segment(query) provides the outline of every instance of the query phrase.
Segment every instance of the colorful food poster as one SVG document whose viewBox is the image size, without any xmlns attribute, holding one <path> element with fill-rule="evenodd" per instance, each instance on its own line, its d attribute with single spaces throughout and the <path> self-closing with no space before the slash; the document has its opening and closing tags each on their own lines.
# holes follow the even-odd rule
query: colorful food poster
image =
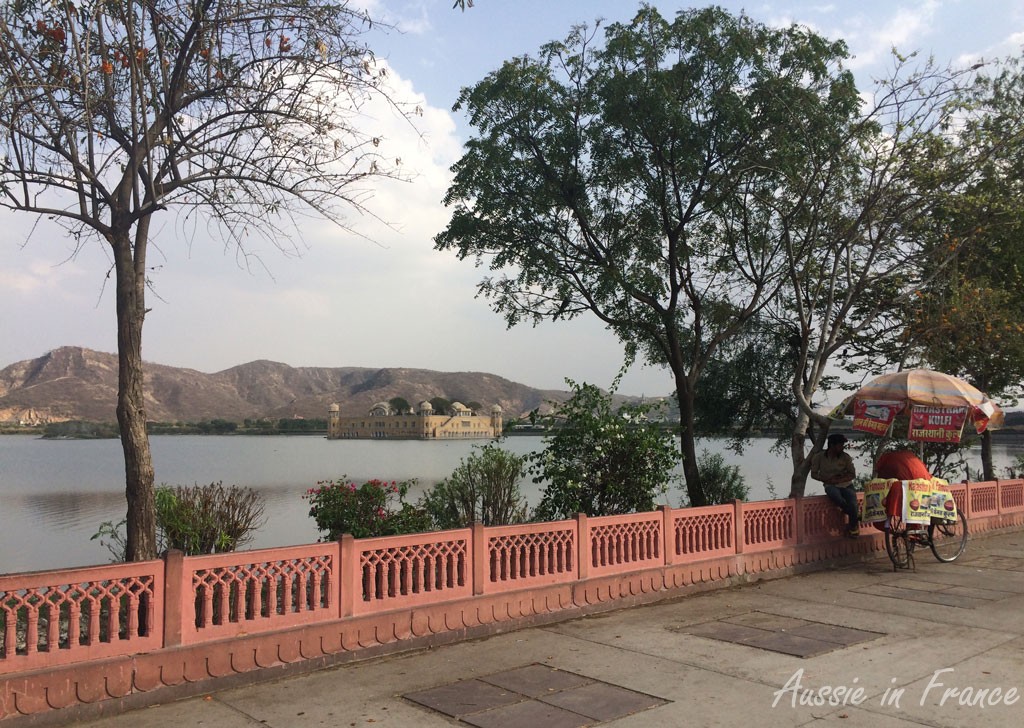
<svg viewBox="0 0 1024 728">
<path fill-rule="evenodd" d="M 947 443 L 956 443 L 960 441 L 963 427 L 967 417 L 967 408 L 920 406 L 916 405 L 911 408 L 908 440 Z"/>
<path fill-rule="evenodd" d="M 932 480 L 918 479 L 910 481 L 903 481 L 903 520 L 909 524 L 930 524 L 930 504 L 933 487 Z"/>
<path fill-rule="evenodd" d="M 852 429 L 882 436 L 887 434 L 897 414 L 904 406 L 903 402 L 889 401 L 863 400 L 854 400 L 854 416 Z"/>
<path fill-rule="evenodd" d="M 899 485 L 900 481 L 885 479 L 873 479 L 864 485 L 864 498 L 862 506 L 862 515 L 861 520 L 866 523 L 872 523 L 885 521 L 886 517 L 885 500 L 891 485 Z"/>
<path fill-rule="evenodd" d="M 936 478 L 932 480 L 933 488 L 929 505 L 931 518 L 946 520 L 954 520 L 958 518 L 956 503 L 947 481 Z"/>
</svg>

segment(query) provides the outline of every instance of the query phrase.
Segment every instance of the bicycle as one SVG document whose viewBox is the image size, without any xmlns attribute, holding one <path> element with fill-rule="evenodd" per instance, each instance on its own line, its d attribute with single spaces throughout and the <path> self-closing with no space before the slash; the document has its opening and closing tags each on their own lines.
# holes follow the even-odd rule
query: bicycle
<svg viewBox="0 0 1024 728">
<path fill-rule="evenodd" d="M 928 546 L 937 560 L 941 562 L 953 562 L 963 554 L 966 549 L 968 538 L 967 520 L 961 510 L 956 518 L 941 519 L 933 517 L 927 528 L 910 529 L 900 516 L 890 516 L 887 520 L 884 533 L 885 549 L 895 569 L 916 569 L 913 552 L 917 546 Z"/>
</svg>

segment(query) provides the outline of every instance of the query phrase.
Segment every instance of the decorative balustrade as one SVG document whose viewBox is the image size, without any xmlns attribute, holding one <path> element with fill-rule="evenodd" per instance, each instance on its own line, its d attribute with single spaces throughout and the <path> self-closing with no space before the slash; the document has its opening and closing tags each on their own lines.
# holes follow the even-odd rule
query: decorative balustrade
<svg viewBox="0 0 1024 728">
<path fill-rule="evenodd" d="M 584 544 L 590 544 L 587 553 L 589 574 L 593 576 L 633 571 L 650 566 L 664 565 L 664 539 L 662 532 L 664 518 L 661 512 L 651 512 L 625 515 L 587 518 L 581 519 L 587 531 L 579 540 Z"/>
<path fill-rule="evenodd" d="M 672 520 L 672 548 L 677 556 L 677 560 L 707 558 L 736 553 L 734 509 L 730 507 L 714 506 L 708 506 L 674 510 Z"/>
<path fill-rule="evenodd" d="M 182 582 L 190 587 L 182 591 L 182 644 L 273 630 L 338 617 L 337 570 L 339 552 L 337 543 L 321 544 L 203 556 L 183 557 L 178 553 L 169 557 L 169 570 L 175 569 L 174 558 L 181 561 Z"/>
<path fill-rule="evenodd" d="M 470 552 L 471 529 L 460 529 L 441 532 L 355 540 L 356 557 L 343 567 L 356 570 L 351 582 L 356 585 L 356 597 L 353 604 L 353 614 L 364 614 L 458 598 L 472 595 Z"/>
<path fill-rule="evenodd" d="M 576 580 L 576 521 L 555 522 L 485 528 L 480 526 L 474 529 L 474 543 L 478 540 L 487 546 L 478 553 L 484 560 L 483 588 L 477 593 L 493 593 Z"/>
<path fill-rule="evenodd" d="M 987 481 L 986 482 L 972 483 L 969 489 L 969 517 L 976 517 L 999 514 L 999 508 L 998 481 Z"/>
<path fill-rule="evenodd" d="M 194 557 L 173 552 L 160 561 L 0 576 L 0 676 L 237 637 L 249 636 L 340 620 L 412 610 L 483 596 L 530 590 L 665 567 L 692 564 L 821 543 L 841 537 L 844 516 L 825 497 L 803 498 L 680 509 L 664 506 L 653 512 L 512 526 L 467 528 L 441 532 L 356 540 L 347 535 L 337 542 Z M 1005 515 L 1024 512 L 1024 480 L 950 484 L 959 507 L 982 527 L 1006 523 Z"/>
<path fill-rule="evenodd" d="M 161 560 L 135 563 L 0 576 L 0 675 L 41 665 L 57 665 L 158 649 L 163 645 L 164 564 Z"/>
</svg>

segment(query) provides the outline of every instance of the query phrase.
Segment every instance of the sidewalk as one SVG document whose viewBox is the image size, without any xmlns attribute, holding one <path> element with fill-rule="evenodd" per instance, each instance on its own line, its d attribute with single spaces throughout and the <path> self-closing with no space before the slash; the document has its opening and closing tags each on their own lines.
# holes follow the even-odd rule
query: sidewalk
<svg viewBox="0 0 1024 728">
<path fill-rule="evenodd" d="M 1024 720 L 1024 531 L 972 539 L 964 556 L 953 564 L 940 564 L 926 551 L 917 553 L 917 571 L 895 573 L 887 559 L 733 588 L 412 653 L 349 664 L 298 677 L 219 692 L 77 725 L 109 728 L 355 726 L 393 727 L 470 725 L 491 728 L 602 726 L 803 726 L 817 721 L 846 727 L 1009 726 Z"/>
</svg>

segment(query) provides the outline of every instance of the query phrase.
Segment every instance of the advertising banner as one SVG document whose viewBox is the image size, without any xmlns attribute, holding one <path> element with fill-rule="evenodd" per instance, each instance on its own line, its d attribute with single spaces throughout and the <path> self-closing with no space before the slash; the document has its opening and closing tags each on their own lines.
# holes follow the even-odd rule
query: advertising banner
<svg viewBox="0 0 1024 728">
<path fill-rule="evenodd" d="M 903 520 L 908 524 L 930 524 L 930 504 L 933 487 L 932 480 L 918 479 L 909 481 L 903 481 Z"/>
<path fill-rule="evenodd" d="M 958 443 L 961 438 L 963 427 L 967 417 L 967 408 L 921 406 L 915 405 L 911 409 L 908 439 L 918 441 L 949 443 Z"/>
<path fill-rule="evenodd" d="M 885 479 L 873 479 L 864 485 L 864 496 L 861 521 L 865 523 L 871 523 L 882 522 L 886 520 L 885 500 L 890 486 L 894 484 L 899 485 L 900 481 Z"/>
<path fill-rule="evenodd" d="M 932 480 L 933 488 L 930 501 L 930 514 L 931 518 L 946 520 L 956 520 L 958 517 L 955 500 L 947 482 L 941 479 L 936 478 Z"/>
<path fill-rule="evenodd" d="M 904 406 L 903 402 L 889 401 L 863 400 L 856 399 L 854 403 L 854 416 L 852 429 L 882 436 L 887 434 L 897 414 Z"/>
</svg>

